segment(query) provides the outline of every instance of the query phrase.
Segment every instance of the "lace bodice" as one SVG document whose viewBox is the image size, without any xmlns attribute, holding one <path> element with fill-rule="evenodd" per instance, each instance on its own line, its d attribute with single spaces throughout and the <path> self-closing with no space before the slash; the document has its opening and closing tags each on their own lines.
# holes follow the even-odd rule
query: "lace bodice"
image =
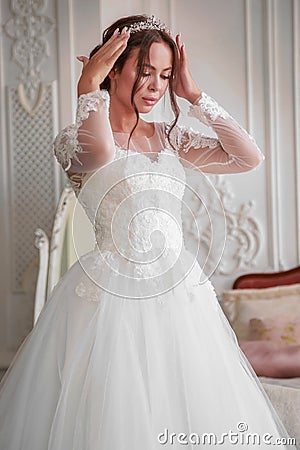
<svg viewBox="0 0 300 450">
<path fill-rule="evenodd" d="M 242 127 L 221 107 L 211 98 L 204 93 L 190 108 L 189 114 L 214 129 L 219 138 L 208 137 L 192 129 L 178 125 L 171 131 L 168 123 L 154 123 L 154 134 L 150 137 L 135 138 L 131 140 L 129 150 L 125 150 L 128 136 L 124 133 L 113 133 L 110 127 L 108 116 L 109 104 L 109 94 L 105 91 L 94 91 L 79 97 L 75 124 L 71 125 L 60 132 L 54 143 L 55 156 L 69 176 L 75 192 L 94 227 L 96 238 L 101 251 L 118 252 L 128 258 L 143 262 L 148 258 L 157 257 L 156 251 L 163 248 L 167 251 L 179 252 L 183 244 L 182 239 L 181 204 L 186 176 L 182 160 L 190 163 L 198 170 L 210 173 L 233 173 L 255 169 L 260 164 L 264 157 L 254 141 Z"/>
<path fill-rule="evenodd" d="M 171 249 L 176 252 L 180 252 L 182 241 L 181 202 L 185 187 L 185 171 L 170 149 L 165 149 L 159 153 L 157 160 L 153 160 L 144 154 L 138 154 L 134 151 L 127 153 L 117 147 L 114 160 L 86 177 L 84 184 L 78 196 L 79 201 L 84 208 L 94 228 L 98 246 L 102 252 L 113 251 L 142 262 L 147 258 L 152 260 L 154 248 L 161 248 L 165 246 L 166 250 Z M 165 240 L 164 244 L 160 239 Z"/>
</svg>

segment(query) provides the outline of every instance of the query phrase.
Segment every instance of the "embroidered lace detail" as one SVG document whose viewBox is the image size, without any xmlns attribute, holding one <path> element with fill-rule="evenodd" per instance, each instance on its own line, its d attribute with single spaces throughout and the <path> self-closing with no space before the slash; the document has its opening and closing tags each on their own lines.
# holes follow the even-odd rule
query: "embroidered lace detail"
<svg viewBox="0 0 300 450">
<path fill-rule="evenodd" d="M 207 93 L 202 92 L 202 96 L 192 105 L 190 107 L 188 112 L 188 116 L 195 117 L 207 126 L 211 126 L 211 121 L 215 121 L 219 117 L 226 119 L 230 119 L 234 120 L 232 116 L 211 97 L 206 94 Z M 259 153 L 263 162 L 265 157 L 253 137 L 237 122 L 238 127 L 245 133 L 250 140 L 255 146 Z M 243 161 L 234 155 L 230 155 L 231 161 Z M 256 169 L 260 166 L 256 166 L 255 169 Z"/>
<path fill-rule="evenodd" d="M 74 192 L 77 197 L 80 193 L 80 192 L 82 185 L 83 178 L 84 178 L 86 174 L 82 173 L 75 173 L 70 176 L 69 177 L 69 182 L 74 191 Z"/>
<path fill-rule="evenodd" d="M 70 125 L 61 130 L 54 142 L 54 153 L 57 160 L 61 165 L 65 171 L 68 171 L 71 165 L 72 159 L 75 159 L 81 166 L 82 164 L 76 154 L 78 152 L 82 152 L 82 149 L 78 140 L 78 128 L 82 125 L 83 121 L 87 119 L 90 111 L 97 111 L 99 104 L 103 104 L 108 111 L 109 105 L 109 95 L 107 91 L 103 90 L 97 90 L 81 95 L 78 99 L 78 101 L 75 124 Z"/>
<path fill-rule="evenodd" d="M 184 171 L 177 158 L 172 157 L 165 152 L 160 155 L 159 161 L 154 163 L 146 156 L 132 157 L 128 164 L 129 172 L 124 172 L 124 178 L 114 186 L 107 190 L 107 194 L 103 198 L 99 207 L 96 211 L 95 232 L 97 241 L 102 252 L 107 250 L 116 251 L 116 247 L 126 253 L 131 247 L 141 253 L 142 261 L 144 261 L 143 254 L 154 248 L 156 244 L 161 245 L 158 240 L 152 241 L 151 234 L 154 230 L 159 231 L 164 235 L 166 248 L 171 248 L 180 252 L 181 244 L 181 219 L 180 202 L 173 202 L 171 215 L 164 213 L 168 202 L 172 199 L 182 199 L 185 187 L 181 180 L 185 179 Z M 114 214 L 124 202 L 127 198 L 126 206 L 122 210 L 122 217 L 117 236 L 113 234 L 110 225 L 114 218 Z M 135 213 L 136 205 L 134 201 L 135 196 L 140 197 L 139 204 L 141 211 L 137 216 Z M 125 169 L 124 165 L 115 167 L 115 175 L 117 176 L 117 169 Z M 142 263 L 141 270 L 149 270 Z M 143 276 L 152 274 L 147 274 L 143 271 Z M 143 193 L 141 198 L 139 193 Z"/>
<path fill-rule="evenodd" d="M 207 148 L 214 149 L 220 144 L 218 139 L 210 137 L 205 136 L 205 135 L 194 130 L 190 126 L 189 128 L 182 126 L 177 125 L 173 129 L 170 134 L 170 124 L 166 124 L 166 131 L 170 136 L 170 140 L 171 142 L 177 150 L 178 156 L 181 149 L 186 154 L 190 148 L 197 148 L 195 149 L 203 148 Z"/>
<path fill-rule="evenodd" d="M 76 293 L 79 297 L 89 301 L 95 302 L 99 302 L 100 300 L 100 295 L 101 291 L 100 287 L 99 287 L 94 284 L 92 286 L 88 286 L 88 285 L 82 282 L 81 282 L 76 286 L 75 291 Z"/>
<path fill-rule="evenodd" d="M 172 283 L 172 280 L 163 276 L 176 262 L 184 248 L 184 242 L 182 234 L 182 219 L 181 210 L 186 181 L 184 168 L 178 159 L 169 151 L 163 151 L 157 162 L 152 162 L 148 156 L 131 152 L 129 157 L 122 152 L 123 157 L 117 158 L 112 172 L 108 166 L 94 173 L 82 187 L 78 200 L 83 207 L 93 227 L 97 244 L 94 253 L 85 260 L 81 258 L 82 263 L 93 283 L 83 279 L 77 281 L 76 294 L 80 297 L 100 302 L 102 289 L 112 289 L 110 273 L 119 279 L 120 283 L 116 285 L 116 295 L 130 296 L 128 279 L 134 279 L 141 291 L 150 295 L 164 291 L 165 284 Z M 89 257 L 98 261 L 94 268 L 90 266 Z"/>
<path fill-rule="evenodd" d="M 65 171 L 69 170 L 71 164 L 71 160 L 74 158 L 78 163 L 82 165 L 81 161 L 77 158 L 76 153 L 81 151 L 80 145 L 77 139 L 77 125 L 73 124 L 66 127 L 60 131 L 56 138 L 54 142 L 54 154 L 57 160 L 61 165 Z"/>
<path fill-rule="evenodd" d="M 109 106 L 109 102 L 110 98 L 108 92 L 105 90 L 96 90 L 86 94 L 82 94 L 78 99 L 78 103 L 76 117 L 76 124 L 78 127 L 82 125 L 83 120 L 87 119 L 90 111 L 98 111 L 98 104 L 103 104 L 108 112 Z"/>
<path fill-rule="evenodd" d="M 196 104 L 191 105 L 188 112 L 188 115 L 194 117 L 198 118 L 201 122 L 209 126 L 211 121 L 215 121 L 219 117 L 226 119 L 230 117 L 229 113 L 222 107 L 211 97 L 206 94 L 207 93 L 202 92 L 202 96 L 194 103 Z"/>
</svg>

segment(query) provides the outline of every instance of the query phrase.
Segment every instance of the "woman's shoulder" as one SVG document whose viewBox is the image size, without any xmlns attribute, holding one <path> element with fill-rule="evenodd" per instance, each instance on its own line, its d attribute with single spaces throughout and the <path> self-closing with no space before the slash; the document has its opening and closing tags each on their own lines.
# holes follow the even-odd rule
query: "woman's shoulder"
<svg viewBox="0 0 300 450">
<path fill-rule="evenodd" d="M 168 135 L 170 132 L 175 133 L 181 132 L 184 131 L 191 129 L 189 127 L 175 123 L 175 125 L 174 126 L 172 121 L 156 121 L 158 122 L 154 122 L 156 129 L 156 130 L 160 131 L 166 135 Z"/>
<path fill-rule="evenodd" d="M 171 132 L 175 132 L 175 133 L 184 128 L 176 123 L 173 127 L 173 122 L 163 121 L 156 121 L 158 122 L 154 122 L 156 130 L 157 131 L 164 135 L 166 137 Z"/>
<path fill-rule="evenodd" d="M 166 138 L 169 136 L 172 140 L 176 139 L 182 132 L 187 130 L 187 128 L 178 124 L 173 125 L 173 122 L 163 121 L 159 121 L 161 122 L 155 122 L 155 126 L 157 133 Z"/>
<path fill-rule="evenodd" d="M 163 122 L 158 121 L 154 122 L 154 124 L 156 131 L 160 132 L 164 132 L 165 131 L 166 123 L 167 122 Z"/>
</svg>

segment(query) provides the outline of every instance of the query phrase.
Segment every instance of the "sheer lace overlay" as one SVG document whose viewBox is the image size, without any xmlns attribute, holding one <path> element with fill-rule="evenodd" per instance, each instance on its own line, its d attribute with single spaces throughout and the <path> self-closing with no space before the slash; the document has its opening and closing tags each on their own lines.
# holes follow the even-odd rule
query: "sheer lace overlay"
<svg viewBox="0 0 300 450">
<path fill-rule="evenodd" d="M 109 95 L 107 91 L 101 90 L 101 91 L 98 90 L 82 95 L 78 99 L 76 118 L 75 123 L 64 128 L 57 136 L 54 142 L 54 152 L 57 159 L 66 172 L 70 169 L 72 163 L 72 159 L 74 159 L 82 166 L 84 165 L 77 155 L 78 152 L 84 153 L 85 141 L 81 138 L 84 136 L 90 136 L 86 129 L 80 130 L 83 123 L 89 116 L 91 111 L 98 111 L 99 105 L 103 106 L 107 112 L 108 111 L 109 105 Z"/>
<path fill-rule="evenodd" d="M 213 129 L 218 137 L 210 137 L 191 128 L 177 124 L 172 130 L 170 123 L 155 123 L 155 134 L 151 137 L 132 138 L 129 150 L 141 153 L 159 153 L 165 148 L 171 148 L 181 161 L 186 160 L 194 169 L 213 174 L 238 173 L 252 170 L 257 168 L 265 158 L 255 141 L 244 128 L 240 126 L 232 116 L 212 98 L 202 91 L 201 96 L 190 106 L 188 114 Z M 113 133 L 110 126 L 108 111 L 109 111 L 109 93 L 104 90 L 97 90 L 80 96 L 78 102 L 75 124 L 69 125 L 60 132 L 54 141 L 54 153 L 58 161 L 68 174 L 71 183 L 76 191 L 80 190 L 85 175 L 95 170 L 116 157 L 116 149 L 124 151 L 129 133 Z"/>
<path fill-rule="evenodd" d="M 231 115 L 212 98 L 202 91 L 202 94 L 189 109 L 188 115 L 197 119 L 201 122 L 210 127 L 217 134 L 218 138 L 211 138 L 190 128 L 181 126 L 176 126 L 170 135 L 172 143 L 177 147 L 180 157 L 189 161 L 195 168 L 204 172 L 216 174 L 237 173 L 256 169 L 265 158 L 255 141 L 244 128 L 239 125 Z"/>
<path fill-rule="evenodd" d="M 180 150 L 186 153 L 192 148 L 198 149 L 201 148 L 206 148 L 213 149 L 219 146 L 219 142 L 218 139 L 212 137 L 208 137 L 203 134 L 196 131 L 191 128 L 183 127 L 185 126 L 176 125 L 172 131 L 170 131 L 171 127 L 171 124 L 166 124 L 166 132 L 170 134 L 170 138 L 172 143 L 177 150 L 178 156 Z"/>
<path fill-rule="evenodd" d="M 205 93 L 203 92 L 199 99 L 196 100 L 195 104 L 201 108 L 190 108 L 190 114 L 193 115 L 193 111 L 196 110 L 196 116 L 198 116 L 199 120 L 204 123 L 210 126 L 210 122 L 207 117 L 209 117 L 211 121 L 215 121 L 219 117 L 226 119 L 230 117 L 228 112 L 227 112 L 219 105 L 217 103 L 214 99 L 210 97 Z"/>
</svg>

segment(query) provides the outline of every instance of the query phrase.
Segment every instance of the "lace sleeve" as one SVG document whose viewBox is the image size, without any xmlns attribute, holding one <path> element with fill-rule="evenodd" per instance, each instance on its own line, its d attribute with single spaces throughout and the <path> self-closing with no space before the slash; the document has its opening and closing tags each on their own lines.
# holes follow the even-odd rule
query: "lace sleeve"
<svg viewBox="0 0 300 450">
<path fill-rule="evenodd" d="M 75 124 L 70 125 L 64 128 L 57 136 L 54 142 L 54 153 L 57 160 L 65 171 L 70 173 L 81 174 L 87 173 L 95 170 L 107 161 L 114 153 L 114 143 L 108 117 L 109 99 L 109 93 L 102 89 L 80 95 L 78 99 Z"/>
<path fill-rule="evenodd" d="M 206 125 L 212 128 L 217 135 L 217 138 L 208 137 L 201 133 L 196 131 L 191 128 L 180 126 L 175 126 L 170 135 L 171 142 L 177 150 L 179 156 L 183 159 L 188 161 L 196 170 L 200 170 L 207 173 L 220 174 L 246 172 L 257 168 L 265 158 L 255 141 L 222 107 L 218 105 L 216 101 L 203 92 L 201 96 L 189 109 L 188 115 L 196 118 Z"/>
</svg>

